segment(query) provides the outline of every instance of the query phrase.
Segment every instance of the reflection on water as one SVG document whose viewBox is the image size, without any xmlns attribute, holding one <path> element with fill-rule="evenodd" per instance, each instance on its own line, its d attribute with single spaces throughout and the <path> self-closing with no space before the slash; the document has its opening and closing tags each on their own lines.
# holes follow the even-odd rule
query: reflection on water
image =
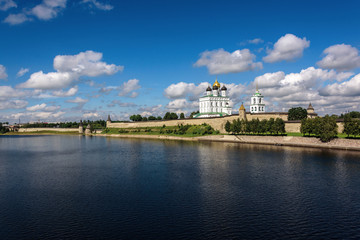
<svg viewBox="0 0 360 240">
<path fill-rule="evenodd" d="M 344 239 L 360 239 L 360 163 L 359 153 L 339 151 L 212 142 L 204 143 L 158 140 L 125 139 L 73 136 L 0 136 L 0 239 L 48 239 L 71 238 L 104 239 L 229 239 L 233 238 L 256 239 L 322 239 L 326 238 Z"/>
</svg>

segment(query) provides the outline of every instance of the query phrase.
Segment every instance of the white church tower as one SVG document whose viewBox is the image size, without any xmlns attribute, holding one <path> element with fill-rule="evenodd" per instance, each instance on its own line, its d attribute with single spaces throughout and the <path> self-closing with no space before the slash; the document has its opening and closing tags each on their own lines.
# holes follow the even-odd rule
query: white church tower
<svg viewBox="0 0 360 240">
<path fill-rule="evenodd" d="M 251 113 L 264 113 L 265 111 L 265 107 L 264 96 L 259 92 L 257 82 L 256 84 L 256 92 L 252 95 L 251 99 L 250 110 Z"/>
</svg>

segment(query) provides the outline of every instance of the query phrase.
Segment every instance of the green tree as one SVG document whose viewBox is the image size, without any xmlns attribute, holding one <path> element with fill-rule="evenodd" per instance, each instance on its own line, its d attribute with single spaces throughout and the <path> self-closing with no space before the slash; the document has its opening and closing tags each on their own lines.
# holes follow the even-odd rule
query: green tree
<svg viewBox="0 0 360 240">
<path fill-rule="evenodd" d="M 225 124 L 224 129 L 225 127 L 226 132 L 230 133 L 231 131 L 231 124 L 228 120 Z"/>
<path fill-rule="evenodd" d="M 170 112 L 166 112 L 166 113 L 163 118 L 164 120 L 168 120 L 171 119 Z"/>
<path fill-rule="evenodd" d="M 170 113 L 170 119 L 178 119 L 178 115 L 175 113 Z"/>
<path fill-rule="evenodd" d="M 241 123 L 239 119 L 234 119 L 232 125 L 232 132 L 235 134 L 239 134 L 241 131 Z"/>
<path fill-rule="evenodd" d="M 268 120 L 264 119 L 260 121 L 258 127 L 258 132 L 262 134 L 266 133 L 267 131 L 267 121 Z"/>
<path fill-rule="evenodd" d="M 148 119 L 150 121 L 156 120 L 156 117 L 152 116 L 149 116 Z"/>
<path fill-rule="evenodd" d="M 193 118 L 193 116 L 199 113 L 199 111 L 195 111 L 191 113 L 189 117 L 189 118 Z"/>
<path fill-rule="evenodd" d="M 162 118 L 163 117 L 159 116 L 155 119 L 158 120 L 162 120 Z"/>
<path fill-rule="evenodd" d="M 275 124 L 274 129 L 277 135 L 280 133 L 282 134 L 285 133 L 285 124 L 283 120 L 284 119 L 278 118 L 276 118 L 275 121 L 274 126 Z"/>
<path fill-rule="evenodd" d="M 320 122 L 322 123 L 319 126 L 319 136 L 321 141 L 324 142 L 328 142 L 337 136 L 337 128 L 336 119 L 327 115 L 325 117 L 321 118 Z"/>
<path fill-rule="evenodd" d="M 271 134 L 273 134 L 275 132 L 274 128 L 275 122 L 274 118 L 270 118 L 267 122 L 266 127 L 266 131 L 270 133 Z"/>
<path fill-rule="evenodd" d="M 288 110 L 288 120 L 301 120 L 305 118 L 307 118 L 307 110 L 301 107 L 294 107 L 296 108 L 292 108 Z"/>
<path fill-rule="evenodd" d="M 184 113 L 181 113 L 180 115 L 180 119 L 185 119 L 185 117 Z"/>
</svg>

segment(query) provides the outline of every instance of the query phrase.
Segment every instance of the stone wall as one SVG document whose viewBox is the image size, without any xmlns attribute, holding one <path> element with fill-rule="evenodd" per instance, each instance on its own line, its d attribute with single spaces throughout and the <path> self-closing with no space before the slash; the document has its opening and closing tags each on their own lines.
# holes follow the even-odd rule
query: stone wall
<svg viewBox="0 0 360 240">
<path fill-rule="evenodd" d="M 126 128 L 149 127 L 160 127 L 164 125 L 169 126 L 175 126 L 183 124 L 184 125 L 188 124 L 193 125 L 200 125 L 204 123 L 211 125 L 215 130 L 219 130 L 222 134 L 226 132 L 224 126 L 227 121 L 231 122 L 235 119 L 239 119 L 239 115 L 235 114 L 237 115 L 223 116 L 225 117 L 204 118 L 183 119 L 171 120 L 154 121 L 138 122 L 116 123 L 107 122 L 107 128 Z M 257 118 L 260 120 L 264 119 L 277 118 L 282 118 L 285 122 L 287 119 L 287 113 L 276 112 L 278 113 L 246 113 L 246 118 L 250 121 Z"/>
<path fill-rule="evenodd" d="M 181 119 L 173 120 L 152 121 L 140 122 L 115 123 L 107 122 L 107 128 L 126 128 L 149 127 L 160 127 L 164 125 L 169 126 L 175 126 L 183 124 L 184 125 L 188 124 L 193 125 L 200 125 L 204 123 L 211 125 L 215 130 L 218 130 L 222 133 L 226 133 L 224 126 L 227 121 L 231 122 L 235 119 L 239 119 L 239 115 L 231 115 L 231 116 L 208 118 Z M 287 121 L 287 113 L 278 112 L 276 113 L 255 113 L 257 114 L 246 113 L 246 117 L 248 121 L 258 118 L 260 120 L 274 118 L 274 119 L 279 118 L 283 119 L 285 122 L 285 128 L 286 132 L 300 132 L 301 121 Z M 343 128 L 343 122 L 337 122 L 338 128 L 338 132 L 342 134 Z"/>
<path fill-rule="evenodd" d="M 77 128 L 19 128 L 19 132 L 36 132 L 47 131 L 64 132 L 79 132 L 79 129 Z"/>
</svg>

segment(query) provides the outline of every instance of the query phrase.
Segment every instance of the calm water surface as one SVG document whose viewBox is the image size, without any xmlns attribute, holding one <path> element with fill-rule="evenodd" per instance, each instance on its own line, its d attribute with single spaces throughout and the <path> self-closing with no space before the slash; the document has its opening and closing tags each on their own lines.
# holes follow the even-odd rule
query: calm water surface
<svg viewBox="0 0 360 240">
<path fill-rule="evenodd" d="M 360 154 L 347 152 L 219 143 L 195 143 L 187 142 L 69 136 L 2 136 L 0 140 L 0 239 L 190 239 L 360 239 Z"/>
</svg>

